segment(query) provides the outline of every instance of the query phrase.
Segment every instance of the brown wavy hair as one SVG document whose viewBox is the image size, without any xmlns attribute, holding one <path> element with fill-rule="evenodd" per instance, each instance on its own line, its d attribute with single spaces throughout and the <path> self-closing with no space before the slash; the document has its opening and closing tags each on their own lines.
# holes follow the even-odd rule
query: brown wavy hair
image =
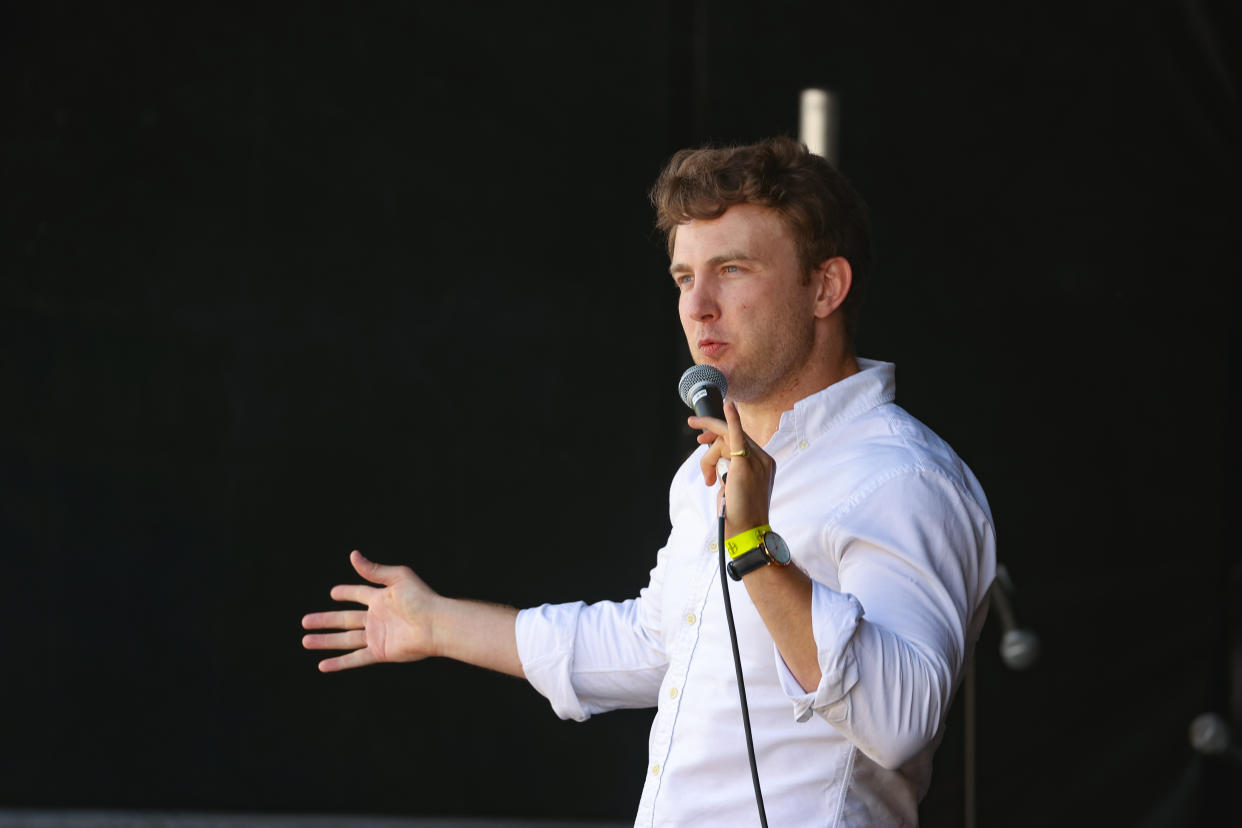
<svg viewBox="0 0 1242 828">
<path fill-rule="evenodd" d="M 657 211 L 657 227 L 666 234 L 668 251 L 671 257 L 678 225 L 691 221 L 719 218 L 729 207 L 739 204 L 752 204 L 777 209 L 793 236 L 806 279 L 819 263 L 839 255 L 850 262 L 853 277 L 851 289 L 842 305 L 846 335 L 852 346 L 857 332 L 861 307 L 872 263 L 870 228 L 865 203 L 846 179 L 825 159 L 809 152 L 805 145 L 786 137 L 774 137 L 750 145 L 680 150 L 670 159 L 651 190 L 650 198 Z"/>
</svg>

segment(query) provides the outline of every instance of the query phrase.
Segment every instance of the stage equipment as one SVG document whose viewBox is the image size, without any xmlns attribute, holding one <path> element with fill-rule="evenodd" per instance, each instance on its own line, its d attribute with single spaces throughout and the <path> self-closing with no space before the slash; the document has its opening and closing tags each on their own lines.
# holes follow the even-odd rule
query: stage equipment
<svg viewBox="0 0 1242 828">
<path fill-rule="evenodd" d="M 836 167 L 838 160 L 838 105 L 836 96 L 827 90 L 812 88 L 802 90 L 800 98 L 800 113 L 799 140 L 807 146 L 810 152 L 823 157 Z"/>
<path fill-rule="evenodd" d="M 1039 658 L 1040 642 L 1035 633 L 1018 625 L 1012 603 L 1013 583 L 1005 566 L 997 563 L 995 580 L 989 589 L 988 595 L 1002 626 L 1000 653 L 1002 662 L 1012 670 L 1023 671 L 1032 667 Z M 964 777 L 965 797 L 965 812 L 964 825 L 968 828 L 976 828 L 976 758 L 975 753 L 976 713 L 975 657 L 972 652 L 967 664 L 965 679 L 965 772 Z"/>
</svg>

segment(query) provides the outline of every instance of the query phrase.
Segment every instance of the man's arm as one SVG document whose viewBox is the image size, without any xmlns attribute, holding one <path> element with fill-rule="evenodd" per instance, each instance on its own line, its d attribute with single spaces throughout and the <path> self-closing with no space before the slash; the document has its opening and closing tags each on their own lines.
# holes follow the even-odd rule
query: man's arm
<svg viewBox="0 0 1242 828">
<path fill-rule="evenodd" d="M 783 686 L 800 721 L 815 711 L 880 765 L 895 769 L 925 748 L 934 737 L 947 710 L 953 687 L 981 618 L 976 605 L 991 579 L 994 538 L 986 513 L 942 474 L 913 471 L 890 478 L 852 508 L 847 527 L 838 527 L 836 538 L 823 540 L 840 551 L 836 561 L 802 557 L 798 566 L 757 568 L 742 580 L 778 650 Z M 700 459 L 706 483 L 715 483 L 714 462 L 734 446 L 745 446 L 747 456 L 733 458 L 726 483 L 726 537 L 766 523 L 775 463 L 742 432 L 734 411 L 726 404 L 727 422 L 691 417 L 691 426 L 710 429 L 699 441 L 715 443 Z M 980 550 L 977 561 L 963 551 Z"/>
<path fill-rule="evenodd" d="M 712 444 L 699 462 L 707 485 L 715 484 L 717 460 L 728 455 L 731 462 L 723 493 L 727 505 L 725 535 L 729 537 L 768 523 L 770 502 L 775 478 L 775 461 L 745 434 L 735 404 L 725 402 L 726 423 L 713 418 L 691 417 L 688 421 L 692 428 L 707 429 L 708 433 L 699 435 L 699 442 Z M 820 683 L 821 673 L 812 622 L 812 583 L 805 573 L 793 566 L 764 566 L 747 575 L 743 582 L 782 658 L 804 690 L 811 693 Z M 745 457 L 732 454 L 736 451 L 746 451 Z"/>
<path fill-rule="evenodd" d="M 511 607 L 444 597 L 432 590 L 409 567 L 377 565 L 355 550 L 349 558 L 358 574 L 378 587 L 359 584 L 335 586 L 330 594 L 334 600 L 361 603 L 366 609 L 322 612 L 306 615 L 301 623 L 307 630 L 340 630 L 336 632 L 306 634 L 302 645 L 309 650 L 350 650 L 343 655 L 326 658 L 319 663 L 320 671 L 331 672 L 383 662 L 409 662 L 435 656 L 446 657 L 518 677 L 525 677 L 519 658 L 514 630 L 517 611 Z"/>
</svg>

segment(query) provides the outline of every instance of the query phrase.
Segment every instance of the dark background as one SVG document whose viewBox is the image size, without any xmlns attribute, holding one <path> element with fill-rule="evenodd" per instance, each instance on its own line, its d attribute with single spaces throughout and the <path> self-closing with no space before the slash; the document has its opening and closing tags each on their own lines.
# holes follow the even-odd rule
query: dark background
<svg viewBox="0 0 1242 828">
<path fill-rule="evenodd" d="M 630 597 L 642 586 L 667 529 L 667 479 L 693 445 L 674 386 L 688 359 L 645 191 L 677 147 L 796 133 L 798 90 L 823 85 L 841 96 L 841 166 L 871 203 L 879 260 L 859 352 L 899 364 L 899 401 L 952 443 L 988 489 L 1020 621 L 1042 636 L 1044 658 L 1023 674 L 1002 665 L 992 623 L 978 653 L 980 824 L 1194 824 L 1210 805 L 1238 808 L 1239 765 L 1195 755 L 1185 734 L 1193 716 L 1214 709 L 1242 727 L 1238 690 L 1237 398 L 1238 134 L 1235 3 L 888 4 L 652 1 L 621 4 L 326 4 L 120 8 L 50 1 L 0 15 L 3 150 L 0 204 L 0 541 L 4 572 L 0 806 L 463 814 L 628 819 L 642 787 L 648 712 L 623 712 L 565 724 L 523 683 L 442 661 L 323 676 L 299 643 L 301 614 L 327 608 L 330 585 L 354 580 L 345 555 L 356 546 L 380 562 L 409 563 L 442 592 L 513 603 Z M 926 825 L 962 824 L 962 703 L 957 704 L 923 813 Z"/>
</svg>

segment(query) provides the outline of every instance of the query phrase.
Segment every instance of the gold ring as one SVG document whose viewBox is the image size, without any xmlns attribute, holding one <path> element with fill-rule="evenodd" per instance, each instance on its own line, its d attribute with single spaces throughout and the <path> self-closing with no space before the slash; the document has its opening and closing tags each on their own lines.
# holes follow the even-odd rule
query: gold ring
<svg viewBox="0 0 1242 828">
<path fill-rule="evenodd" d="M 741 450 L 737 451 L 730 452 L 729 457 L 749 457 L 749 451 L 748 446 L 744 446 Z"/>
</svg>

